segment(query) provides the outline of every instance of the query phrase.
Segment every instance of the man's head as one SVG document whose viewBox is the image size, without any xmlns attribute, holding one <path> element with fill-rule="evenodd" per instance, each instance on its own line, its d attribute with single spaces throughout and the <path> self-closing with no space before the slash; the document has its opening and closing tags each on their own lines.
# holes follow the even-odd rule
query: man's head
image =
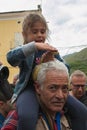
<svg viewBox="0 0 87 130">
<path fill-rule="evenodd" d="M 68 94 L 68 90 L 69 76 L 68 71 L 66 67 L 63 63 L 58 61 L 59 60 L 53 60 L 55 61 L 51 61 L 49 62 L 43 63 L 40 65 L 37 73 L 36 84 L 35 86 L 37 94 L 39 95 L 39 98 L 41 102 L 48 111 L 49 112 L 55 114 L 53 113 L 59 112 L 61 111 L 66 101 Z"/>
<path fill-rule="evenodd" d="M 73 72 L 70 77 L 70 84 L 72 91 L 73 96 L 79 99 L 81 97 L 84 95 L 87 81 L 87 77 L 85 73 L 79 70 L 77 70 Z"/>
<path fill-rule="evenodd" d="M 6 97 L 7 99 L 8 97 L 8 100 L 12 97 L 13 93 L 12 87 L 11 86 L 8 81 L 9 74 L 9 70 L 7 66 L 0 65 L 0 90 Z"/>
<path fill-rule="evenodd" d="M 10 102 L 11 96 L 12 98 L 13 91 L 7 79 L 8 79 L 9 74 L 9 70 L 7 66 L 5 66 L 1 65 L 0 68 L 0 113 L 5 117 L 6 117 L 8 113 L 11 109 L 12 108 L 9 102 Z"/>
</svg>

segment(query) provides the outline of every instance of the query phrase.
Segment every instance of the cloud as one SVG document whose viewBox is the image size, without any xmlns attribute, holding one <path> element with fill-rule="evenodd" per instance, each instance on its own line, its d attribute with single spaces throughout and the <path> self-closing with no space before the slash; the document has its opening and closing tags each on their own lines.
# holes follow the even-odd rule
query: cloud
<svg viewBox="0 0 87 130">
<path fill-rule="evenodd" d="M 80 46 L 85 44 L 87 45 L 87 13 L 87 0 L 55 0 L 51 2 L 48 0 L 48 2 L 45 1 L 43 9 L 43 13 L 49 23 L 48 24 L 51 31 L 51 38 L 50 43 L 58 48 L 59 51 L 64 55 L 65 53 L 63 48 L 65 47 L 66 48 L 72 46 L 79 46 L 78 48 L 80 49 Z M 78 51 L 77 47 L 73 49 L 76 51 L 77 49 Z M 66 49 L 64 50 L 68 51 Z M 48 4 L 49 3 L 51 4 Z"/>
<path fill-rule="evenodd" d="M 37 5 L 40 4 L 40 0 L 0 0 L 0 12 L 13 11 L 27 10 L 37 9 Z"/>
<path fill-rule="evenodd" d="M 61 0 L 56 0 L 59 5 L 64 5 L 75 4 L 73 5 L 78 4 L 87 4 L 87 0 L 63 0 L 59 1 Z"/>
<path fill-rule="evenodd" d="M 48 25 L 51 31 L 51 39 L 49 42 L 53 45 L 57 47 L 58 49 L 62 47 L 74 46 L 78 46 L 82 45 L 87 44 L 87 9 L 87 0 L 0 0 L 0 11 L 6 12 L 7 11 L 11 11 L 28 10 L 37 9 L 37 5 L 40 4 L 41 4 L 42 8 L 42 12 L 46 19 L 48 23 Z M 61 49 L 60 50 L 61 52 Z"/>
<path fill-rule="evenodd" d="M 87 1 L 85 0 L 73 0 L 73 3 L 72 0 L 64 0 L 58 1 L 60 0 L 54 0 L 54 3 L 56 4 L 51 3 L 43 6 L 45 6 L 44 8 L 45 10 L 43 11 L 45 15 L 49 22 L 49 26 L 51 29 L 51 36 L 53 40 L 52 39 L 53 44 L 57 45 L 56 44 L 58 40 L 60 42 L 59 46 L 66 46 L 83 44 L 85 43 L 81 43 L 85 40 L 82 38 L 86 37 L 87 33 L 85 29 L 86 35 L 84 36 L 83 32 L 85 31 L 83 31 L 87 26 L 87 5 L 84 3 L 87 3 Z M 51 2 L 49 0 L 47 1 Z M 45 8 L 46 7 L 48 8 Z"/>
</svg>

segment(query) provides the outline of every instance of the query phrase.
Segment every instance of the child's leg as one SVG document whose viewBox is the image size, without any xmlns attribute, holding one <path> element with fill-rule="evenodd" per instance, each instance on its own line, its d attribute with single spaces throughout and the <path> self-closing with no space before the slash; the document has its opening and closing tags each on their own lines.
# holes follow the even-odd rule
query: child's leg
<svg viewBox="0 0 87 130">
<path fill-rule="evenodd" d="M 71 96 L 69 96 L 67 101 L 66 106 L 68 109 L 68 115 L 70 116 L 72 125 L 72 129 L 75 130 L 87 130 L 87 124 L 86 126 L 87 122 L 87 107 L 79 101 Z"/>
<path fill-rule="evenodd" d="M 37 118 L 38 120 L 38 115 L 39 105 L 36 97 L 35 92 L 33 89 L 29 88 L 26 89 L 22 92 L 18 98 L 17 103 L 18 119 L 19 117 L 18 122 L 18 126 L 17 130 L 35 130 L 36 126 Z"/>
</svg>

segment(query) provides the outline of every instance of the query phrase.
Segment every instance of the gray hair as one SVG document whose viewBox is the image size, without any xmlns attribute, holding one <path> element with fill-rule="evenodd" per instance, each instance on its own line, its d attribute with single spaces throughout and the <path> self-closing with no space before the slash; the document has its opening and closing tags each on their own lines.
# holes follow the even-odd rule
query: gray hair
<svg viewBox="0 0 87 130">
<path fill-rule="evenodd" d="M 41 85 L 42 85 L 45 79 L 46 75 L 47 72 L 52 70 L 56 70 L 59 74 L 60 72 L 63 73 L 64 71 L 69 79 L 69 75 L 68 70 L 64 63 L 61 62 L 55 59 L 54 61 L 46 62 L 47 63 L 42 63 L 41 67 L 38 72 L 37 77 L 37 82 Z"/>
<path fill-rule="evenodd" d="M 87 77 L 85 73 L 83 71 L 79 70 L 75 70 L 70 76 L 70 84 L 72 81 L 72 79 L 75 75 L 77 77 L 81 76 L 85 78 L 87 83 Z"/>
</svg>

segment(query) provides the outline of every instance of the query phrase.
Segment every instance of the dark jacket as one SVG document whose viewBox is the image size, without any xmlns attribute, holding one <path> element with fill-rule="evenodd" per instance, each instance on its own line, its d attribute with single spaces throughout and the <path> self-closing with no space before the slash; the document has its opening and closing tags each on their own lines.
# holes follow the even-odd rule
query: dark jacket
<svg viewBox="0 0 87 130">
<path fill-rule="evenodd" d="M 69 115 L 71 122 L 72 126 L 72 130 L 87 130 L 87 107 L 82 103 L 75 98 L 69 95 L 67 101 L 66 105 L 64 106 L 67 107 L 68 111 L 67 109 L 67 115 Z"/>
<path fill-rule="evenodd" d="M 85 105 L 86 105 L 87 108 L 87 90 L 85 93 L 79 100 L 80 101 Z"/>
</svg>

